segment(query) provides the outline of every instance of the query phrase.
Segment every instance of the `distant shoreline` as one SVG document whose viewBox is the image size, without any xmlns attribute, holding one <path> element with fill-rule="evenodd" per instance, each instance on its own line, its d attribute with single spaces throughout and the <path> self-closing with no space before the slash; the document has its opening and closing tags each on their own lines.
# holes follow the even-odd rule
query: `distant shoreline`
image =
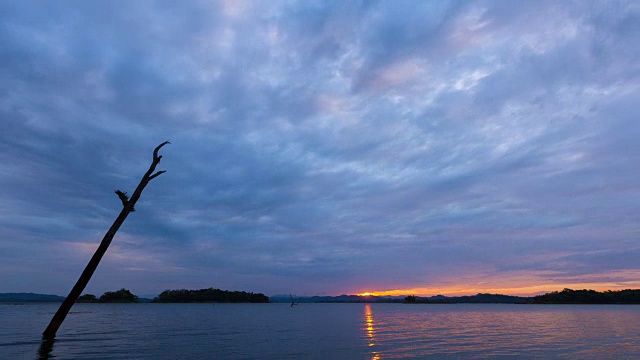
<svg viewBox="0 0 640 360">
<path fill-rule="evenodd" d="M 393 303 L 416 304 L 543 304 L 604 305 L 640 305 L 640 289 L 627 289 L 623 290 L 598 292 L 593 290 L 579 290 L 565 289 L 560 292 L 556 291 L 541 295 L 530 297 L 525 297 L 497 294 L 480 294 L 468 296 L 450 297 L 441 295 L 428 297 L 420 297 L 411 295 L 406 297 L 398 296 L 394 297 L 349 295 L 296 297 L 296 303 Z M 113 301 L 107 302 L 96 301 L 84 302 L 100 304 L 105 303 L 246 303 L 291 303 L 290 295 L 277 295 L 269 297 L 259 293 L 253 293 L 241 291 L 229 291 L 211 288 L 196 290 L 167 290 L 154 299 L 140 298 L 135 302 L 128 301 L 124 302 Z M 63 296 L 31 293 L 0 293 L 0 304 L 52 303 L 59 303 L 65 300 Z"/>
<path fill-rule="evenodd" d="M 580 304 L 589 305 L 640 304 L 640 290 L 628 289 L 616 291 L 608 291 L 600 292 L 585 289 L 581 290 L 565 289 L 559 292 L 557 291 L 531 297 L 523 297 L 495 294 L 479 294 L 472 296 L 450 297 L 439 296 L 427 298 L 423 298 L 414 296 L 407 296 L 404 303 L 413 304 L 464 303 L 501 303 L 524 304 Z"/>
</svg>

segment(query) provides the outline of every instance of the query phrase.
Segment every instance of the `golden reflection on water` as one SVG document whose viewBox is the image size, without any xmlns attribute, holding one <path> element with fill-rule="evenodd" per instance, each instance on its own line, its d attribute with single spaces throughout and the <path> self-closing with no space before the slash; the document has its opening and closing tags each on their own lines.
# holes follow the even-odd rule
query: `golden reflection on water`
<svg viewBox="0 0 640 360">
<path fill-rule="evenodd" d="M 375 346 L 375 331 L 373 313 L 370 304 L 365 304 L 364 311 L 364 315 L 366 336 L 368 341 L 368 345 L 371 349 L 371 360 L 377 360 L 381 359 L 380 354 L 372 348 Z"/>
</svg>

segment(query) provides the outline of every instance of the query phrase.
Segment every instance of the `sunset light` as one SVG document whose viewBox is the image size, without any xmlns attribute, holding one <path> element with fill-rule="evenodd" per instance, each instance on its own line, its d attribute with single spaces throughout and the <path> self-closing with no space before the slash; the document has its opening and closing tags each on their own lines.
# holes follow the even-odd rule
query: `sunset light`
<svg viewBox="0 0 640 360">
<path fill-rule="evenodd" d="M 0 1 L 0 328 L 0 358 L 153 358 L 157 359 L 256 358 L 396 359 L 553 358 L 596 360 L 603 358 L 640 358 L 640 105 L 640 0 L 448 1 Z M 140 303 L 134 306 L 110 305 L 117 302 Z"/>
<path fill-rule="evenodd" d="M 445 286 L 423 287 L 392 289 L 368 292 L 358 296 L 406 296 L 410 295 L 419 296 L 432 296 L 436 295 L 457 296 L 473 295 L 481 293 L 501 294 L 519 296 L 531 296 L 561 290 L 565 288 L 576 289 L 592 289 L 597 291 L 616 290 L 620 290 L 640 287 L 640 282 L 636 281 L 616 282 L 584 282 L 558 283 L 534 285 L 525 285 L 511 284 L 506 280 L 504 286 L 483 286 L 470 284 L 466 286 L 463 284 L 456 286 Z"/>
</svg>

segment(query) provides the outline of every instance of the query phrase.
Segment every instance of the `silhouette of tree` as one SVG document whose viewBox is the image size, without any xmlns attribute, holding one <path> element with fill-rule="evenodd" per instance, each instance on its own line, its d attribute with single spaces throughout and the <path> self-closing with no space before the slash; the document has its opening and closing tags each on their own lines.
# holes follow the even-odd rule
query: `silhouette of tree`
<svg viewBox="0 0 640 360">
<path fill-rule="evenodd" d="M 542 295 L 534 296 L 530 302 L 538 304 L 640 304 L 640 289 L 628 289 L 616 291 L 608 290 L 604 292 L 598 292 L 594 290 L 589 290 L 585 289 L 579 290 L 574 290 L 566 288 L 560 292 L 556 291 Z"/>
<path fill-rule="evenodd" d="M 206 289 L 192 290 L 181 289 L 177 290 L 166 290 L 153 299 L 153 303 L 178 303 L 201 302 L 246 303 L 266 303 L 270 302 L 268 297 L 261 293 L 256 294 L 251 292 L 237 291 L 229 291 L 211 288 Z"/>
<path fill-rule="evenodd" d="M 119 290 L 114 292 L 106 292 L 100 297 L 99 301 L 105 303 L 113 302 L 128 303 L 135 303 L 139 302 L 138 296 L 133 294 L 128 290 L 123 288 Z"/>
<path fill-rule="evenodd" d="M 91 294 L 84 294 L 78 298 L 76 302 L 81 303 L 93 303 L 98 301 L 98 300 L 95 295 Z"/>
<path fill-rule="evenodd" d="M 405 297 L 404 301 L 406 302 L 404 303 L 416 303 L 416 297 L 414 295 L 410 295 L 406 297 Z"/>
<path fill-rule="evenodd" d="M 153 152 L 153 160 L 148 170 L 144 175 L 139 184 L 129 199 L 125 192 L 118 190 L 114 191 L 122 201 L 123 207 L 119 215 L 105 235 L 97 250 L 96 251 L 67 297 L 63 302 L 60 307 L 43 333 L 43 337 L 54 337 L 57 331 L 66 317 L 71 308 L 78 298 L 88 283 L 118 230 L 124 222 L 130 212 L 135 211 L 134 206 L 140 197 L 147 184 L 153 179 L 165 172 L 165 171 L 154 172 L 162 157 L 158 152 L 163 146 L 170 143 L 166 141 L 156 147 Z"/>
</svg>

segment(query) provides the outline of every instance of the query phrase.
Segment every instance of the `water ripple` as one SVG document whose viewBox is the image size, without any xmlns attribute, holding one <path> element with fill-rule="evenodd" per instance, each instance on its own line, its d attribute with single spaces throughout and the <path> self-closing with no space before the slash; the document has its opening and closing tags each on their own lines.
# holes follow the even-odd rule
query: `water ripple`
<svg viewBox="0 0 640 360">
<path fill-rule="evenodd" d="M 55 341 L 44 348 L 46 353 L 62 359 L 155 359 L 159 358 L 220 359 L 384 359 L 413 358 L 516 359 L 525 358 L 640 359 L 640 306 L 469 305 L 339 304 L 301 304 L 293 308 L 286 304 L 124 304 L 77 304 L 61 328 Z M 22 306 L 0 306 L 0 359 L 32 359 L 39 353 L 40 335 L 57 305 L 34 304 Z"/>
</svg>

